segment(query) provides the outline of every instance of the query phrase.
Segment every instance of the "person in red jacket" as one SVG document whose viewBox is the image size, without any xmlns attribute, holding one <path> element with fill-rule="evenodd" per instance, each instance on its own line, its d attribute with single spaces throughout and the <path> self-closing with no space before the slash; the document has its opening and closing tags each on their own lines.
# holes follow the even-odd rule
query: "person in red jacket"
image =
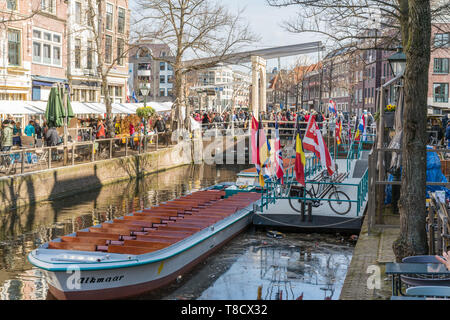
<svg viewBox="0 0 450 320">
<path fill-rule="evenodd" d="M 97 139 L 105 139 L 106 135 L 105 132 L 105 128 L 102 120 L 100 118 L 97 125 L 97 136 L 96 134 Z"/>
</svg>

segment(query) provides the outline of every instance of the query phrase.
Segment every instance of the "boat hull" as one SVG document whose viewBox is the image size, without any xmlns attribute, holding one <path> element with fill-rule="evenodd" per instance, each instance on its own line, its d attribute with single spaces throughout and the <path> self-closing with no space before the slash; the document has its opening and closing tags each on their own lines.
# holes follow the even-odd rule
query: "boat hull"
<svg viewBox="0 0 450 320">
<path fill-rule="evenodd" d="M 164 286 L 172 282 L 180 275 L 186 273 L 211 254 L 247 228 L 252 221 L 252 213 L 248 215 L 193 246 L 165 260 L 128 267 L 103 270 L 80 270 L 78 274 L 74 272 L 54 271 L 45 271 L 47 278 L 50 293 L 57 299 L 86 300 L 122 299 L 136 296 Z"/>
</svg>

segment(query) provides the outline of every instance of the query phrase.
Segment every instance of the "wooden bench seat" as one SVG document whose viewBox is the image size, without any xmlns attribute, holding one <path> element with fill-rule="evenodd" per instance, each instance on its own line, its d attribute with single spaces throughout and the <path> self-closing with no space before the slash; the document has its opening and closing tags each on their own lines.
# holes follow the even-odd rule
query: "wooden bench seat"
<svg viewBox="0 0 450 320">
<path fill-rule="evenodd" d="M 79 231 L 76 233 L 77 237 L 87 237 L 92 238 L 96 237 L 109 240 L 113 240 L 114 241 L 119 240 L 120 235 L 119 234 L 111 233 L 103 233 L 87 232 Z"/>
<path fill-rule="evenodd" d="M 139 247 L 150 248 L 158 250 L 160 250 L 169 246 L 170 246 L 170 244 L 166 242 L 148 241 L 128 240 L 124 242 L 124 246 Z"/>
<path fill-rule="evenodd" d="M 108 239 L 92 237 L 77 237 L 63 236 L 62 238 L 61 236 L 62 243 L 68 242 L 73 243 L 79 243 L 92 244 L 102 246 L 106 245 L 108 241 L 111 241 Z"/>
<path fill-rule="evenodd" d="M 149 253 L 156 251 L 158 251 L 156 249 L 141 247 L 135 247 L 123 246 L 111 245 L 109 246 L 108 247 L 108 253 L 124 254 L 135 255 L 139 255 Z"/>
<path fill-rule="evenodd" d="M 49 242 L 48 244 L 48 248 L 51 249 L 69 250 L 78 251 L 84 251 L 95 252 L 97 249 L 97 245 L 93 244 L 82 243 L 70 242 Z"/>
</svg>

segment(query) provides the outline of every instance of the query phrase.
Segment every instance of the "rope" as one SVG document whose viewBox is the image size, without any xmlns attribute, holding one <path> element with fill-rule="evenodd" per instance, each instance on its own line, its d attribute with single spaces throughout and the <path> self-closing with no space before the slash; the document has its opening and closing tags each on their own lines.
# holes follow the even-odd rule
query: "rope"
<svg viewBox="0 0 450 320">
<path fill-rule="evenodd" d="M 328 227 L 330 227 L 344 224 L 350 222 L 358 220 L 362 218 L 363 217 L 359 217 L 355 218 L 342 222 L 332 224 L 324 225 L 307 226 L 297 225 L 285 223 L 275 220 L 269 218 L 261 215 L 262 214 L 256 213 L 257 215 L 266 220 L 287 226 L 292 227 L 309 228 Z"/>
</svg>

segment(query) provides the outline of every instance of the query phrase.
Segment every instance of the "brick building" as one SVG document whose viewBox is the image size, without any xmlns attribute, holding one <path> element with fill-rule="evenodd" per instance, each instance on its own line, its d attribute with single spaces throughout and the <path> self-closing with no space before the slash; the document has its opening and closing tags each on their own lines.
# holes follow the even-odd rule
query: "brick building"
<svg viewBox="0 0 450 320">
<path fill-rule="evenodd" d="M 158 44 L 149 42 L 134 43 L 130 51 L 129 57 L 130 83 L 130 94 L 135 91 L 137 99 L 142 102 L 144 98 L 140 90 L 142 86 L 150 88 L 149 97 L 150 100 L 164 102 L 173 100 L 173 78 L 174 74 L 172 66 L 167 62 L 158 60 L 158 57 L 170 60 L 171 55 L 170 48 L 165 44 Z"/>
</svg>

